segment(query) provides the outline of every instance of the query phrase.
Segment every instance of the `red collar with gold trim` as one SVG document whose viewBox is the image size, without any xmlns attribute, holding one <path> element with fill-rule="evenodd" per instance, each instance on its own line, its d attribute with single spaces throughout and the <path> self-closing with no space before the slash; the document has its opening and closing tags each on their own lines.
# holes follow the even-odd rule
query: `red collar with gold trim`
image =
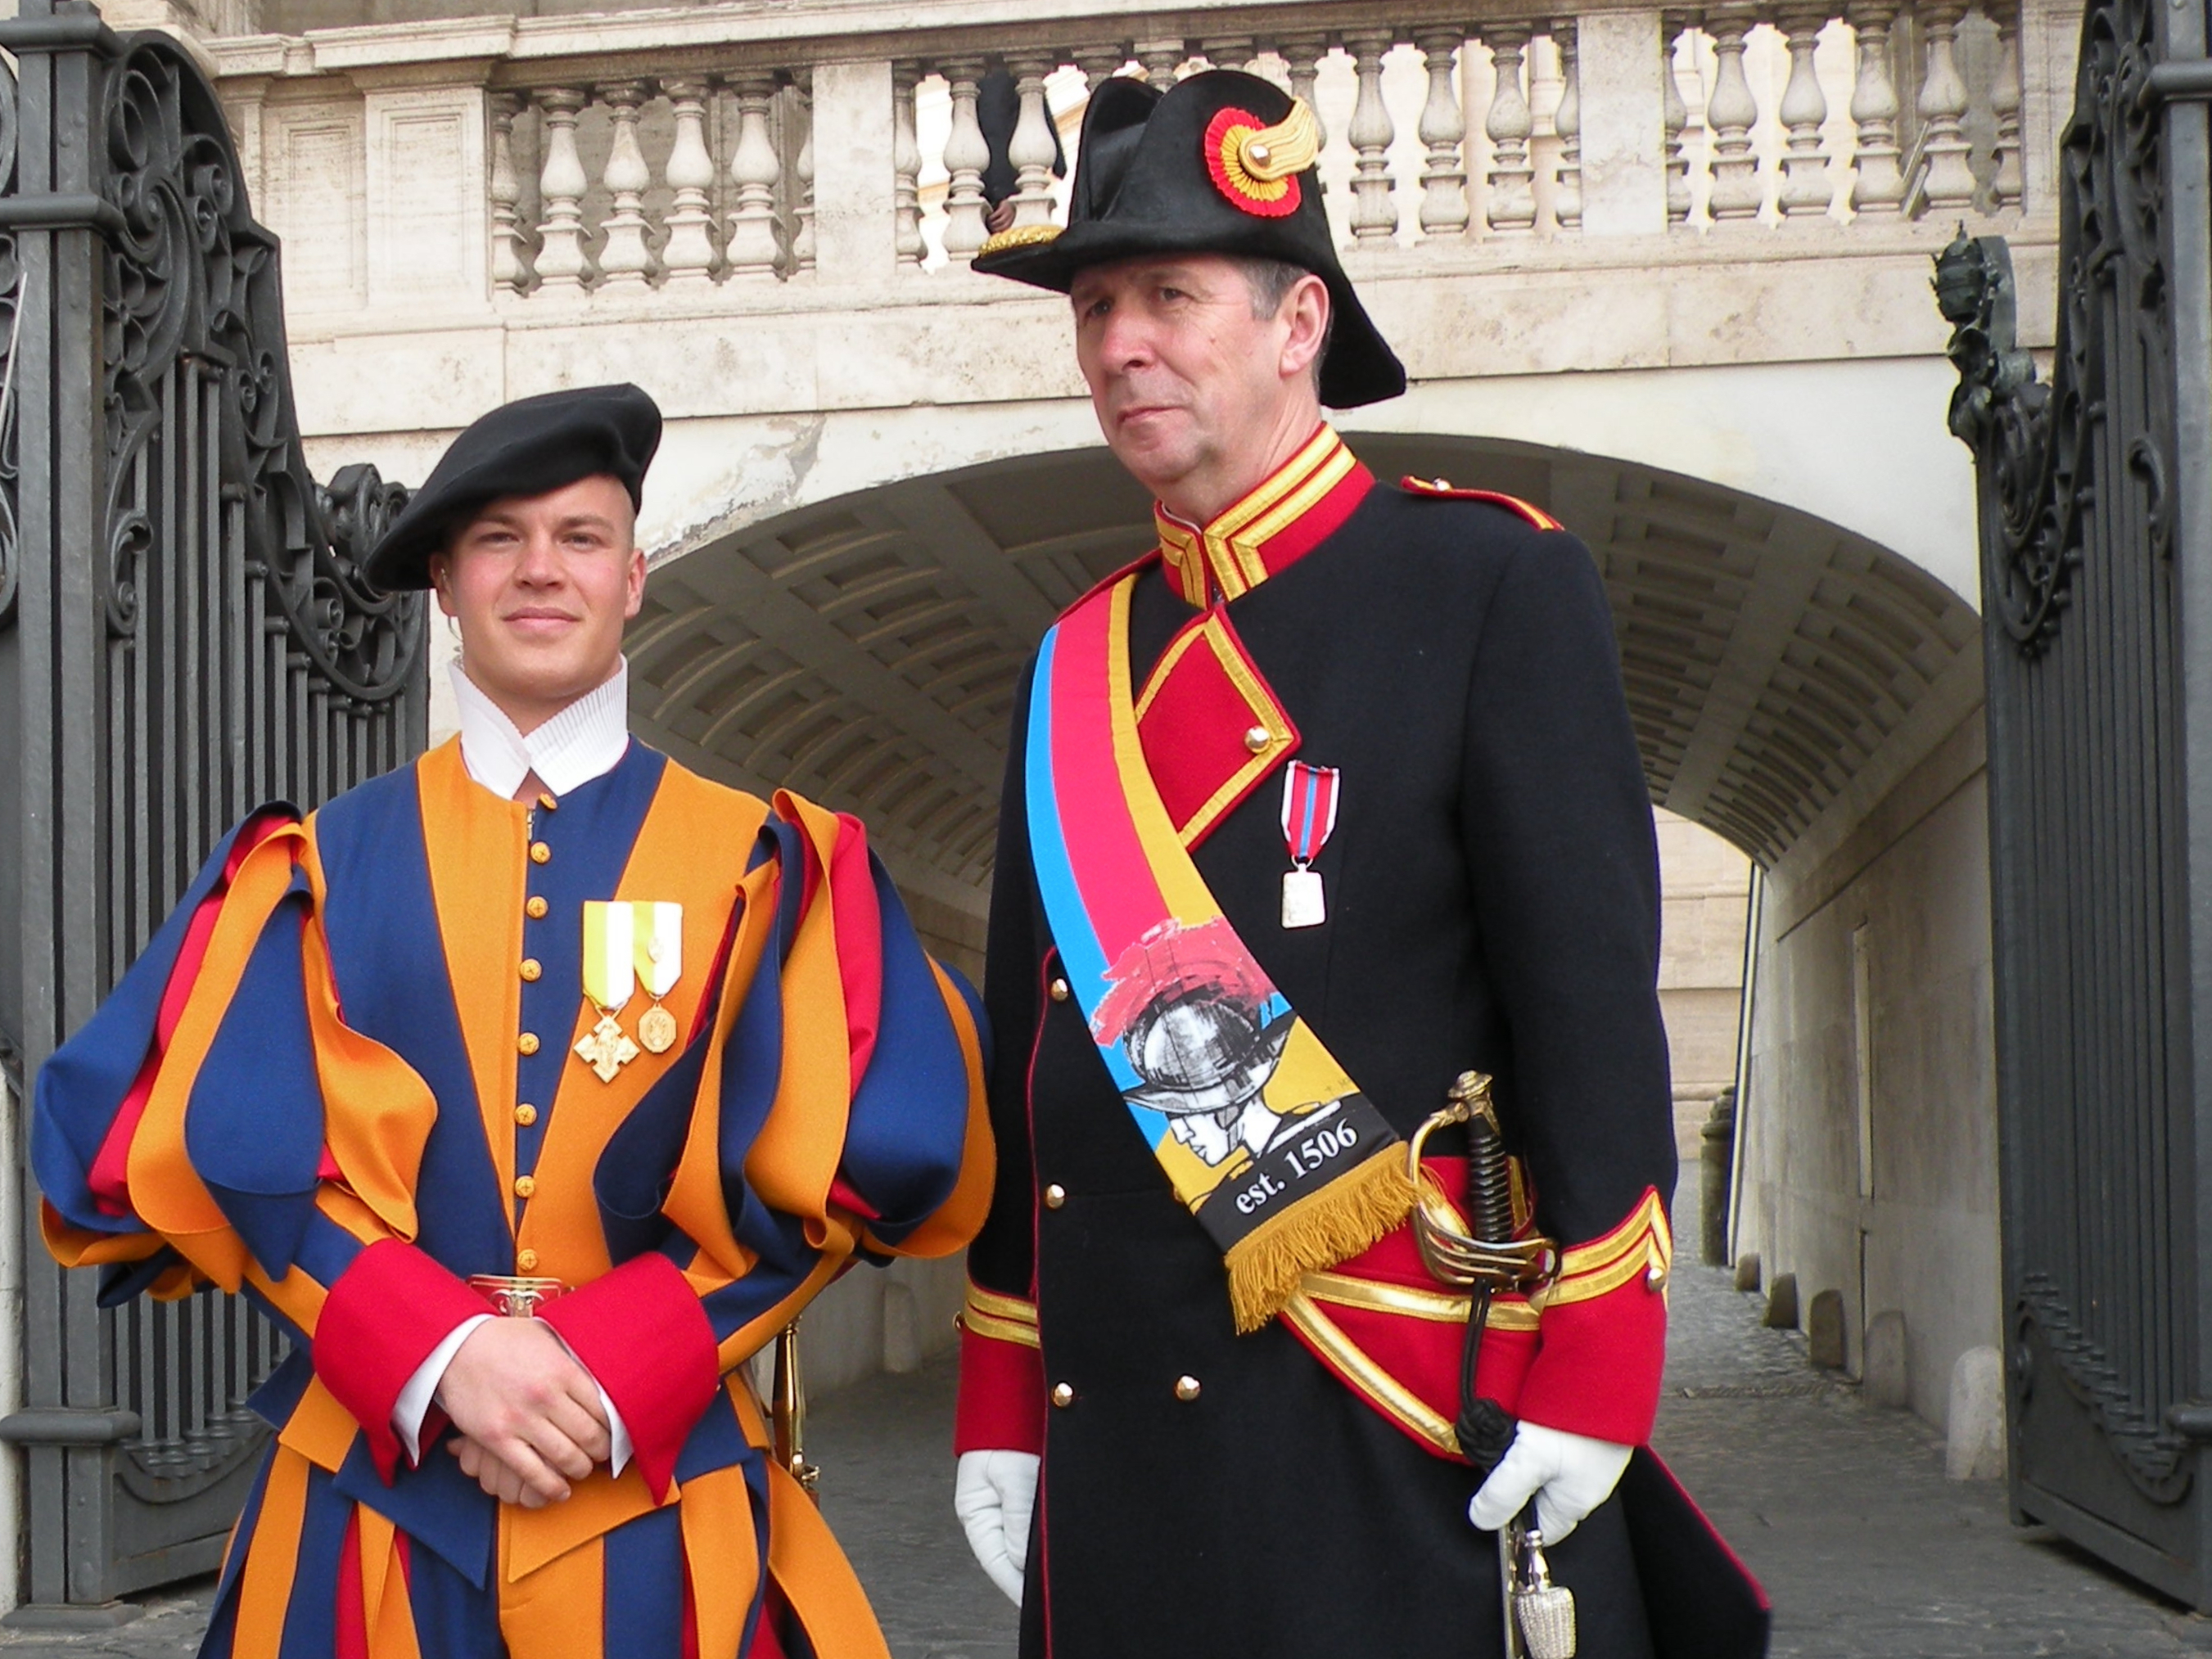
<svg viewBox="0 0 2212 1659">
<path fill-rule="evenodd" d="M 1291 459 L 1206 526 L 1194 526 L 1156 504 L 1155 517 L 1164 569 L 1172 587 L 1194 608 L 1237 599 L 1296 562 L 1343 525 L 1372 486 L 1375 479 L 1331 427 L 1323 423 Z"/>
</svg>

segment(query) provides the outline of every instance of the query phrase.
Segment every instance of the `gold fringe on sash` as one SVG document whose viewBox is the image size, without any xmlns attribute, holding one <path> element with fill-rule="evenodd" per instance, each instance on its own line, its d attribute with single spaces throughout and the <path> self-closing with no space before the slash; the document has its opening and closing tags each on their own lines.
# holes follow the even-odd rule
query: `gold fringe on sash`
<svg viewBox="0 0 2212 1659">
<path fill-rule="evenodd" d="M 1417 1194 L 1395 1142 L 1316 1190 L 1294 1201 L 1231 1247 L 1225 1257 L 1234 1322 L 1240 1335 L 1258 1329 L 1283 1310 L 1307 1272 L 1329 1269 L 1364 1251 L 1407 1221 Z"/>
</svg>

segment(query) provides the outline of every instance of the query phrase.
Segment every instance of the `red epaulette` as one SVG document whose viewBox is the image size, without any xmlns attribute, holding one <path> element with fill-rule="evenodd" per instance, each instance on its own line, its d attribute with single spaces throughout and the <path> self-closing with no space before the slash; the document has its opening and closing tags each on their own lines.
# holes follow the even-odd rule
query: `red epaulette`
<svg viewBox="0 0 2212 1659">
<path fill-rule="evenodd" d="M 1519 517 L 1540 531 L 1561 531 L 1565 526 L 1549 514 L 1523 500 L 1497 491 L 1456 488 L 1443 478 L 1425 479 L 1408 475 L 1401 479 L 1401 487 L 1413 494 L 1437 498 L 1474 501 L 1500 507 Z"/>
</svg>

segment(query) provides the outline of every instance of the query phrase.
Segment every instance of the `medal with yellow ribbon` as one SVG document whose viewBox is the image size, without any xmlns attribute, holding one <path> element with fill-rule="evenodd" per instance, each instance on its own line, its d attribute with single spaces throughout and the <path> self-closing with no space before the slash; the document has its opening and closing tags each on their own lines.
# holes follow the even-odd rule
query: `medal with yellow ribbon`
<svg viewBox="0 0 2212 1659">
<path fill-rule="evenodd" d="M 583 906 L 583 989 L 601 1016 L 592 1030 L 575 1043 L 575 1049 L 604 1083 L 610 1083 L 641 1050 L 661 1054 L 674 1045 L 678 1034 L 676 1020 L 660 1001 L 679 980 L 682 969 L 682 907 L 673 902 L 587 901 Z M 618 1017 L 641 983 L 652 1004 L 639 1019 L 635 1042 L 623 1030 Z"/>
</svg>

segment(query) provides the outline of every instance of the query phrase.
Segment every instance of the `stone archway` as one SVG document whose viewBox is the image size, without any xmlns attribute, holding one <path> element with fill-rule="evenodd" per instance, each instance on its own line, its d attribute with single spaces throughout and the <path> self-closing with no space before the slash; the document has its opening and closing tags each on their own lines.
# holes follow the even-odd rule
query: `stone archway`
<svg viewBox="0 0 2212 1659">
<path fill-rule="evenodd" d="M 1056 610 L 1150 543 L 1149 501 L 1101 447 L 1005 460 L 880 486 L 734 530 L 660 564 L 629 641 L 640 727 L 691 763 L 752 789 L 782 781 L 866 816 L 908 884 L 956 907 L 988 877 L 1006 724 L 1021 664 Z M 1790 507 L 1634 464 L 1492 440 L 1352 433 L 1353 445 L 1382 477 L 1410 473 L 1507 491 L 1549 508 L 1592 547 L 1613 599 L 1633 715 L 1655 802 L 1716 830 L 1771 866 L 1823 822 L 1872 804 L 1978 702 L 1978 617 L 1966 602 L 1935 578 L 1863 537 Z"/>
</svg>

